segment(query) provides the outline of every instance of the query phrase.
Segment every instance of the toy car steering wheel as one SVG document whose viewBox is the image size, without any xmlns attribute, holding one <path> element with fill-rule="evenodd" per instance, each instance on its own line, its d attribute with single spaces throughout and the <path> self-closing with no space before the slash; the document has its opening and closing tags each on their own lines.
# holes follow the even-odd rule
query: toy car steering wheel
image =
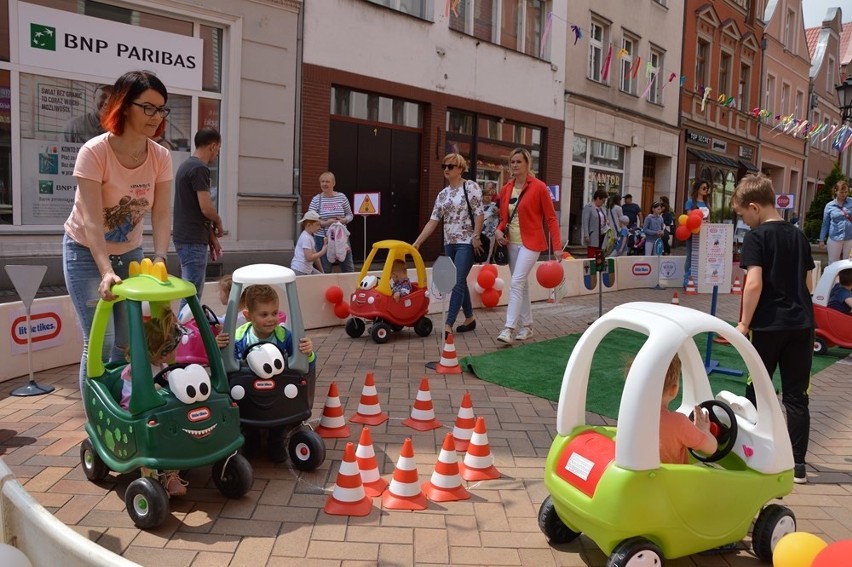
<svg viewBox="0 0 852 567">
<path fill-rule="evenodd" d="M 192 363 L 175 363 L 167 366 L 157 373 L 153 378 L 154 383 L 162 387 L 168 387 L 169 385 L 168 379 L 165 377 L 173 370 L 185 368 Z"/>
<path fill-rule="evenodd" d="M 217 316 L 210 307 L 206 305 L 202 305 L 202 309 L 205 315 L 207 321 L 213 329 L 219 324 L 219 320 Z"/>
<path fill-rule="evenodd" d="M 699 404 L 699 407 L 708 410 L 709 418 L 711 425 L 711 433 L 715 424 L 718 431 L 714 435 L 718 444 L 717 450 L 712 455 L 704 456 L 692 449 L 688 450 L 698 461 L 710 463 L 719 461 L 730 453 L 734 447 L 738 432 L 738 426 L 736 416 L 733 410 L 727 403 L 715 399 L 705 401 Z M 712 409 L 715 407 L 719 407 L 726 413 L 730 421 L 730 425 L 723 423 Z M 694 416 L 694 411 L 688 415 L 691 422 Z"/>
</svg>

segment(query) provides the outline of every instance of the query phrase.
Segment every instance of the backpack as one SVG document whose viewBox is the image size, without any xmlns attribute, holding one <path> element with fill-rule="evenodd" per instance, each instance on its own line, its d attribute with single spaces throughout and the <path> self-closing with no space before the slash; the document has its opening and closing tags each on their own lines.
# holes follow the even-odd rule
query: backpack
<svg viewBox="0 0 852 567">
<path fill-rule="evenodd" d="M 326 235 L 328 239 L 328 245 L 326 255 L 328 261 L 332 263 L 338 263 L 344 261 L 350 249 L 349 242 L 349 237 L 350 233 L 346 227 L 341 223 L 335 222 L 326 229 Z"/>
</svg>

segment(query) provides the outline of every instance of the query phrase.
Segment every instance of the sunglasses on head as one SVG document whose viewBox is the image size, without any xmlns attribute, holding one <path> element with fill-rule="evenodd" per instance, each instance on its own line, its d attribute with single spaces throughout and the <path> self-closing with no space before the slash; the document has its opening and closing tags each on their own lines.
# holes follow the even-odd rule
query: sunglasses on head
<svg viewBox="0 0 852 567">
<path fill-rule="evenodd" d="M 181 342 L 182 336 L 189 331 L 180 325 L 176 325 L 173 329 L 172 334 L 164 343 L 158 351 L 158 356 L 163 357 L 169 354 L 175 350 Z"/>
<path fill-rule="evenodd" d="M 441 166 L 440 166 L 442 170 L 452 170 L 456 168 L 458 166 L 455 164 L 441 164 Z"/>
</svg>

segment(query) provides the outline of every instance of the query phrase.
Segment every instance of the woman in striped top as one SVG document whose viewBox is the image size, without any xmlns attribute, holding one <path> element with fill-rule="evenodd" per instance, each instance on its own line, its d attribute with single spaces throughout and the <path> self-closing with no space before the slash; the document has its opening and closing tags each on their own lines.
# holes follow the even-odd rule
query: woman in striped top
<svg viewBox="0 0 852 567">
<path fill-rule="evenodd" d="M 337 221 L 347 226 L 354 218 L 348 198 L 343 194 L 334 190 L 336 180 L 333 172 L 327 171 L 320 175 L 319 179 L 321 192 L 313 197 L 309 205 L 308 210 L 316 211 L 320 217 L 320 228 L 314 235 L 317 250 L 322 248 L 328 227 Z M 354 265 L 351 246 L 343 262 L 335 263 L 330 262 L 325 254 L 321 258 L 323 272 L 327 274 L 332 272 L 332 266 L 338 265 L 342 273 L 354 272 Z"/>
</svg>

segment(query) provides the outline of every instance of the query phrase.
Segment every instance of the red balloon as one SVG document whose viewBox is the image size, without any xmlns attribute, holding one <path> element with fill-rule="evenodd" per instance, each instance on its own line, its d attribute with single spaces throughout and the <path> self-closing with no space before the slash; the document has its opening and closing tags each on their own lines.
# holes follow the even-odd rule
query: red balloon
<svg viewBox="0 0 852 567">
<path fill-rule="evenodd" d="M 341 319 L 345 319 L 349 316 L 350 312 L 349 304 L 341 300 L 339 303 L 335 304 L 334 309 L 335 316 Z"/>
<path fill-rule="evenodd" d="M 700 216 L 690 214 L 686 224 L 686 228 L 691 231 L 700 228 L 703 218 Z"/>
<path fill-rule="evenodd" d="M 699 208 L 691 210 L 688 214 L 688 216 L 696 216 L 702 218 L 704 217 L 703 210 L 700 208 Z"/>
<path fill-rule="evenodd" d="M 480 271 L 477 277 L 477 282 L 483 289 L 487 290 L 493 287 L 494 283 L 496 279 L 496 273 L 494 273 L 490 270 L 480 270 Z"/>
<path fill-rule="evenodd" d="M 335 285 L 328 288 L 325 293 L 325 297 L 328 302 L 335 305 L 343 301 L 343 293 L 342 289 L 338 286 Z"/>
<path fill-rule="evenodd" d="M 690 232 L 689 228 L 685 225 L 681 225 L 676 228 L 675 235 L 678 239 L 683 241 L 687 240 L 690 236 Z"/>
<path fill-rule="evenodd" d="M 819 552 L 814 559 L 811 567 L 840 567 L 848 565 L 849 559 L 852 555 L 852 540 L 841 540 L 830 544 Z"/>
<path fill-rule="evenodd" d="M 491 288 L 485 290 L 481 295 L 481 300 L 483 305 L 488 308 L 495 307 L 499 302 L 501 296 L 501 292 L 495 289 Z"/>
<path fill-rule="evenodd" d="M 495 278 L 498 274 L 498 270 L 496 265 L 492 264 L 486 264 L 481 267 L 480 272 L 480 273 L 485 271 L 492 272 L 495 276 Z"/>
<path fill-rule="evenodd" d="M 561 283 L 564 278 L 564 272 L 561 263 L 555 260 L 551 260 L 540 264 L 536 272 L 536 277 L 539 284 L 543 287 L 549 289 L 555 288 Z"/>
</svg>

